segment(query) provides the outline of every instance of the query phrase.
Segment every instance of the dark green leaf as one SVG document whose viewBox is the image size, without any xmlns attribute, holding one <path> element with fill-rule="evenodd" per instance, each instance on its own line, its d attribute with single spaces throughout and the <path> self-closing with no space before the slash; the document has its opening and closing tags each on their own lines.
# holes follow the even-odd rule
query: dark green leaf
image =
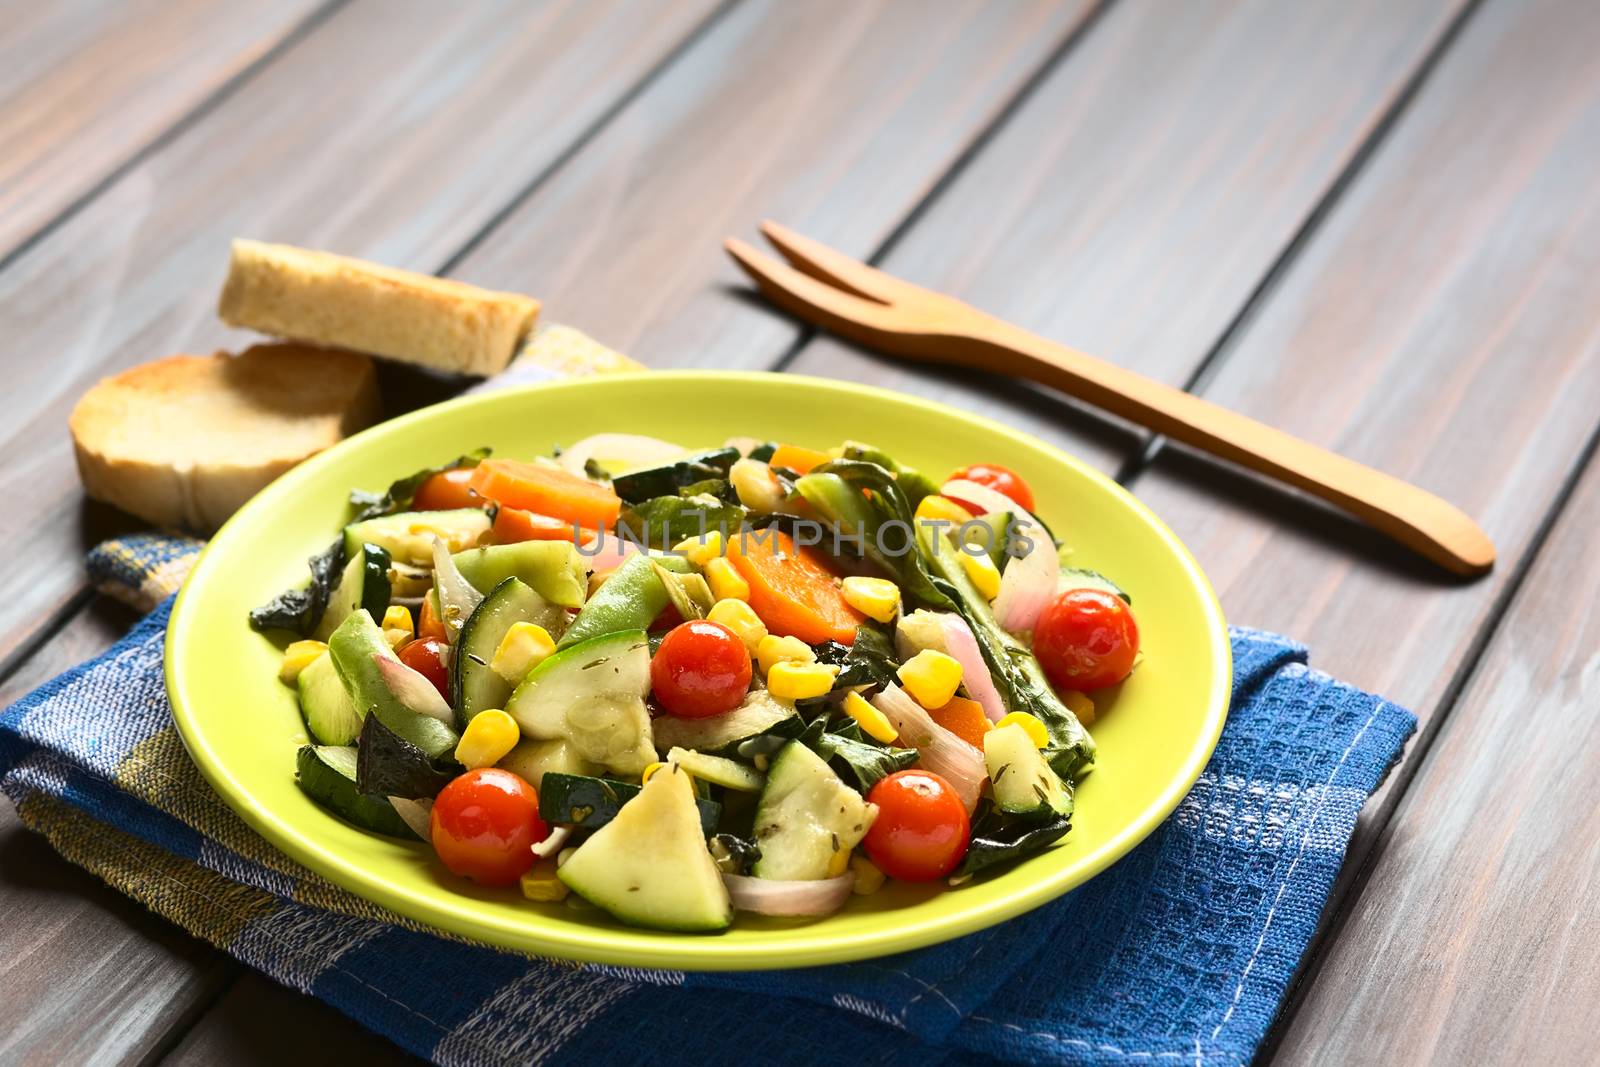
<svg viewBox="0 0 1600 1067">
<path fill-rule="evenodd" d="M 428 478 L 445 471 L 475 466 L 491 454 L 491 448 L 480 447 L 445 464 L 420 470 L 392 483 L 382 495 L 358 490 L 351 492 L 351 502 L 358 510 L 350 522 L 358 522 L 380 516 L 401 512 L 410 508 L 417 491 Z"/>
<path fill-rule="evenodd" d="M 1017 818 L 999 810 L 985 801 L 986 809 L 980 812 L 972 825 L 970 842 L 964 860 L 956 873 L 957 877 L 969 876 L 981 870 L 1002 863 L 1009 863 L 1039 852 L 1065 835 L 1070 829 L 1070 817 L 1056 815 L 1043 820 Z"/>
<path fill-rule="evenodd" d="M 617 535 L 654 548 L 668 548 L 686 539 L 702 537 L 712 531 L 721 530 L 725 538 L 736 534 L 744 520 L 745 510 L 737 504 L 726 504 L 714 497 L 681 497 L 673 495 L 656 497 L 631 506 L 623 511 L 617 522 Z"/>
<path fill-rule="evenodd" d="M 637 503 L 656 497 L 673 495 L 680 489 L 698 482 L 726 477 L 732 465 L 741 456 L 735 448 L 721 448 L 693 454 L 666 465 L 631 472 L 612 478 L 612 488 L 624 502 Z"/>
<path fill-rule="evenodd" d="M 748 458 L 768 463 L 775 453 L 778 446 L 777 442 L 768 441 L 753 448 L 748 454 Z"/>
<path fill-rule="evenodd" d="M 890 774 L 910 767 L 918 758 L 917 750 L 884 746 L 862 735 L 856 723 L 849 721 L 829 729 L 822 718 L 810 724 L 799 736 L 799 740 L 821 756 L 839 776 L 865 794 L 880 780 Z"/>
<path fill-rule="evenodd" d="M 252 610 L 249 617 L 252 625 L 256 630 L 286 629 L 303 636 L 311 633 L 325 610 L 330 596 L 340 580 L 345 563 L 344 539 L 341 535 L 329 548 L 308 560 L 312 580 L 307 587 L 288 590 L 266 604 Z"/>
<path fill-rule="evenodd" d="M 409 799 L 432 798 L 463 771 L 453 760 L 431 761 L 422 750 L 384 725 L 376 714 L 367 714 L 357 744 L 357 787 L 364 795 L 397 796 Z"/>
<path fill-rule="evenodd" d="M 842 458 L 877 464 L 895 475 L 897 483 L 912 509 L 925 497 L 938 494 L 939 485 L 919 470 L 899 464 L 894 459 L 875 447 L 858 442 L 845 442 Z"/>
<path fill-rule="evenodd" d="M 1119 597 L 1131 606 L 1132 602 L 1131 596 L 1108 578 L 1096 571 L 1084 568 L 1072 568 L 1062 567 L 1063 588 L 1082 588 L 1099 589 Z"/>
<path fill-rule="evenodd" d="M 731 874 L 746 875 L 760 855 L 759 846 L 752 840 L 729 833 L 717 833 L 709 840 L 709 849 L 720 871 Z"/>
</svg>

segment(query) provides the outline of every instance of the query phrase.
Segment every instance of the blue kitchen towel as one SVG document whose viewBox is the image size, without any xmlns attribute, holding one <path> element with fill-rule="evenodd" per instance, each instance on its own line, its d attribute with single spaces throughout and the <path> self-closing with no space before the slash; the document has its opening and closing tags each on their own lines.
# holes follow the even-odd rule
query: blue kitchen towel
<svg viewBox="0 0 1600 1067">
<path fill-rule="evenodd" d="M 875 1062 L 1243 1063 L 1252 1058 L 1317 923 L 1360 808 L 1396 759 L 1416 723 L 1411 713 L 1308 668 L 1305 648 L 1276 635 L 1240 628 L 1231 631 L 1235 676 L 1231 714 L 1213 758 L 1190 794 L 1168 821 L 1118 864 L 1057 902 L 991 929 L 939 946 L 869 962 L 804 970 L 714 975 L 566 964 L 504 952 L 427 930 L 325 882 L 267 845 L 209 790 L 177 739 L 160 669 L 169 598 L 110 651 L 44 685 L 0 714 L 0 782 L 27 825 L 47 836 L 59 851 L 168 918 L 285 984 L 315 995 L 411 1051 L 444 1064 L 610 1060 L 639 1064 L 758 1058 L 762 1063 Z M 97 586 L 135 602 L 179 577 L 198 543 L 146 534 L 102 546 L 90 560 Z"/>
</svg>

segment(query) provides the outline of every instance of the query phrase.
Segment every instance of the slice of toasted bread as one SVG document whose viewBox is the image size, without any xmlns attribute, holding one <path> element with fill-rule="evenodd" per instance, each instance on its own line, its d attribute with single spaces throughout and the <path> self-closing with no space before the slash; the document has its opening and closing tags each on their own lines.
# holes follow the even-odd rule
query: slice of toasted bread
<svg viewBox="0 0 1600 1067">
<path fill-rule="evenodd" d="M 88 495 L 160 526 L 210 533 L 255 493 L 287 469 L 379 418 L 379 399 L 373 363 L 364 355 L 289 344 L 257 345 L 239 355 L 176 355 L 136 367 L 97 383 L 75 406 L 69 421 L 81 477 Z"/>
<path fill-rule="evenodd" d="M 533 325 L 540 307 L 538 300 L 518 294 L 500 292 L 326 253 L 242 239 L 233 241 L 230 267 L 217 310 L 224 323 L 272 335 L 419 364 L 454 373 L 489 376 L 503 369 Z"/>
</svg>

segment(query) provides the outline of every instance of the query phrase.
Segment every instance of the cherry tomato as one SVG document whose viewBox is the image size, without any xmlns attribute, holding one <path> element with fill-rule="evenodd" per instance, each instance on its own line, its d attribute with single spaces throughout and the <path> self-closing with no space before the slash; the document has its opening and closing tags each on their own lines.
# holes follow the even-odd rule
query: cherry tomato
<svg viewBox="0 0 1600 1067">
<path fill-rule="evenodd" d="M 949 480 L 967 480 L 987 487 L 1005 496 L 1030 513 L 1034 511 L 1034 496 L 1030 487 L 1019 475 L 1005 467 L 992 464 L 975 464 L 956 470 Z M 977 515 L 987 511 L 968 502 L 951 497 Z"/>
<path fill-rule="evenodd" d="M 704 620 L 683 622 L 668 632 L 651 661 L 651 681 L 654 694 L 665 712 L 682 717 L 697 718 L 718 715 L 739 706 L 745 698 L 752 675 L 750 654 L 740 638 L 724 625 Z"/>
<path fill-rule="evenodd" d="M 473 468 L 458 468 L 437 473 L 426 479 L 415 493 L 412 506 L 414 510 L 423 511 L 483 507 L 484 501 L 468 484 L 473 474 Z"/>
<path fill-rule="evenodd" d="M 449 648 L 446 642 L 433 638 L 425 638 L 408 643 L 400 649 L 398 656 L 402 663 L 425 676 L 439 691 L 445 699 L 449 700 L 449 673 L 443 662 L 443 653 Z"/>
<path fill-rule="evenodd" d="M 880 780 L 869 792 L 868 800 L 879 807 L 879 814 L 862 842 L 872 862 L 889 877 L 905 881 L 931 881 L 944 877 L 957 867 L 967 850 L 970 836 L 969 818 L 962 801 L 945 779 L 928 771 L 913 769 L 896 772 Z"/>
<path fill-rule="evenodd" d="M 1047 677 L 1058 688 L 1089 691 L 1113 685 L 1129 676 L 1139 648 L 1139 632 L 1130 607 L 1116 595 L 1095 588 L 1062 591 L 1043 611 L 1035 628 L 1034 651 Z"/>
<path fill-rule="evenodd" d="M 430 837 L 438 856 L 451 872 L 491 887 L 515 883 L 535 862 L 531 847 L 548 836 L 549 827 L 539 816 L 536 791 L 526 781 L 509 771 L 493 767 L 471 770 L 450 782 L 437 796 L 430 817 Z"/>
</svg>

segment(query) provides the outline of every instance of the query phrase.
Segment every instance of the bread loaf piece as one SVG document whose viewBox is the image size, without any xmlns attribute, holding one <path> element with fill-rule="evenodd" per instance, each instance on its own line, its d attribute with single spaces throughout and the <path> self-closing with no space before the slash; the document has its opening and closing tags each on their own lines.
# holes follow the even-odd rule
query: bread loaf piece
<svg viewBox="0 0 1600 1067">
<path fill-rule="evenodd" d="M 88 495 L 160 526 L 211 533 L 256 492 L 291 467 L 379 418 L 379 398 L 373 364 L 365 355 L 290 344 L 258 345 L 239 355 L 175 355 L 137 367 L 99 382 L 76 404 L 69 421 L 82 480 Z"/>
<path fill-rule="evenodd" d="M 230 268 L 218 308 L 223 322 L 276 336 L 414 363 L 453 373 L 487 376 L 502 371 L 538 317 L 539 302 L 527 296 L 500 292 L 326 253 L 242 239 L 233 241 Z"/>
</svg>

